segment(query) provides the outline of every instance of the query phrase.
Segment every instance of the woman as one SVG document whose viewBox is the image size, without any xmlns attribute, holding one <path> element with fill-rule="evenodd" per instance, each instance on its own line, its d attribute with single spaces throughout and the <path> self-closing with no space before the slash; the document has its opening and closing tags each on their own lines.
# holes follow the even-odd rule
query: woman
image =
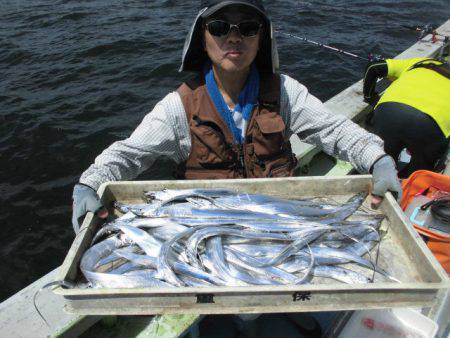
<svg viewBox="0 0 450 338">
<path fill-rule="evenodd" d="M 260 0 L 232 1 L 201 0 L 201 9 L 186 39 L 180 71 L 194 71 L 196 76 L 159 102 L 127 140 L 116 142 L 98 156 L 95 161 L 82 175 L 74 190 L 74 211 L 72 220 L 75 232 L 79 231 L 79 220 L 88 211 L 97 212 L 98 217 L 106 217 L 107 213 L 98 200 L 96 191 L 102 182 L 133 179 L 148 168 L 161 156 L 169 157 L 178 163 L 178 177 L 192 179 L 279 177 L 293 175 L 295 160 L 289 141 L 290 136 L 295 133 L 303 140 L 318 146 L 328 153 L 350 162 L 361 172 L 372 172 L 374 184 L 373 194 L 381 196 L 389 190 L 401 195 L 401 189 L 393 160 L 384 153 L 382 139 L 369 133 L 341 115 L 333 115 L 301 84 L 288 76 L 277 74 L 278 56 L 271 23 Z"/>
</svg>

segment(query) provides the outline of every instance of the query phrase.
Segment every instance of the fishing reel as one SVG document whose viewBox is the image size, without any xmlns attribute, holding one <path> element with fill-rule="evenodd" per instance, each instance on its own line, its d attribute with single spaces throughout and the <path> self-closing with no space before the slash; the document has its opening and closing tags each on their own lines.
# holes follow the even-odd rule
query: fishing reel
<svg viewBox="0 0 450 338">
<path fill-rule="evenodd" d="M 369 53 L 368 55 L 368 59 L 369 63 L 380 61 L 386 60 L 385 59 L 382 55 L 378 54 Z"/>
<path fill-rule="evenodd" d="M 444 44 L 448 43 L 449 36 L 444 35 L 437 33 L 437 30 L 438 26 L 431 24 L 427 24 L 423 26 L 410 27 L 408 26 L 402 26 L 405 28 L 419 32 L 418 40 L 422 40 L 423 38 L 429 34 L 431 34 L 431 42 L 434 43 L 439 42 L 438 37 L 439 37 L 443 38 L 443 42 Z"/>
<path fill-rule="evenodd" d="M 423 38 L 429 34 L 432 34 L 432 41 L 435 42 L 437 41 L 436 36 L 439 35 L 436 31 L 437 27 L 436 25 L 431 24 L 427 24 L 423 26 L 408 26 L 402 25 L 402 27 L 412 31 L 419 32 L 418 40 L 422 40 Z"/>
<path fill-rule="evenodd" d="M 416 27 L 416 31 L 420 32 L 419 36 L 419 40 L 423 39 L 426 35 L 431 34 L 435 35 L 436 33 L 436 29 L 437 27 L 431 24 L 428 24 L 422 27 Z"/>
</svg>

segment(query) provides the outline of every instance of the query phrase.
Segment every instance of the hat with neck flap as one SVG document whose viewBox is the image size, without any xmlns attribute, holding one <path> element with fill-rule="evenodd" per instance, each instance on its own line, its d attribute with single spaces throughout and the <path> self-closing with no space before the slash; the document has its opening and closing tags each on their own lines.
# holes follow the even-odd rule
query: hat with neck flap
<svg viewBox="0 0 450 338">
<path fill-rule="evenodd" d="M 257 55 L 255 61 L 258 68 L 261 72 L 275 73 L 279 68 L 278 54 L 272 23 L 268 16 L 262 3 L 260 0 L 225 1 L 217 0 L 200 0 L 200 9 L 190 30 L 186 39 L 183 51 L 182 62 L 179 72 L 188 71 L 198 72 L 203 70 L 204 63 L 209 59 L 203 45 L 203 24 L 204 20 L 225 7 L 238 5 L 248 7 L 254 10 L 263 20 L 264 35 Z"/>
</svg>

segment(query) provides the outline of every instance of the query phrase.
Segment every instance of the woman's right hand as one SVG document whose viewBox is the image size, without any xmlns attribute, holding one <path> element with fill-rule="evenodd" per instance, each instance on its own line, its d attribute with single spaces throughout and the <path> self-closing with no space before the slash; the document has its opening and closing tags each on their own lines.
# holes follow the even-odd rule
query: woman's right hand
<svg viewBox="0 0 450 338">
<path fill-rule="evenodd" d="M 106 218 L 108 216 L 108 212 L 101 202 L 95 190 L 88 186 L 81 184 L 75 184 L 73 192 L 73 207 L 72 222 L 75 233 L 78 233 L 80 229 L 80 219 L 85 216 L 87 212 L 91 212 L 95 213 L 98 217 L 102 218 Z"/>
</svg>

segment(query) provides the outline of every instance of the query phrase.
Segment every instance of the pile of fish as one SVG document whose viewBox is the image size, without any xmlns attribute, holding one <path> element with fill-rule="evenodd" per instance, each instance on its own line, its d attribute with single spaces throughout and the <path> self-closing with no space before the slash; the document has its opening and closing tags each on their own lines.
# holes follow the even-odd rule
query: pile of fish
<svg viewBox="0 0 450 338">
<path fill-rule="evenodd" d="M 222 286 L 273 285 L 310 283 L 314 277 L 325 277 L 351 284 L 371 282 L 371 277 L 376 273 L 395 280 L 375 264 L 371 251 L 380 241 L 379 231 L 383 216 L 359 210 L 367 194 L 355 195 L 343 204 L 317 199 L 289 200 L 266 195 L 244 194 L 225 189 L 195 189 L 173 190 L 166 189 L 161 191 L 145 192 L 147 203 L 129 205 L 115 202 L 114 207 L 124 215 L 101 227 L 93 239 L 92 245 L 84 254 L 80 263 L 80 268 L 90 286 L 104 288 L 124 288 L 188 286 L 193 287 L 217 285 Z M 353 263 L 361 268 L 350 270 L 345 263 Z M 353 220 L 347 220 L 351 215 Z"/>
</svg>

